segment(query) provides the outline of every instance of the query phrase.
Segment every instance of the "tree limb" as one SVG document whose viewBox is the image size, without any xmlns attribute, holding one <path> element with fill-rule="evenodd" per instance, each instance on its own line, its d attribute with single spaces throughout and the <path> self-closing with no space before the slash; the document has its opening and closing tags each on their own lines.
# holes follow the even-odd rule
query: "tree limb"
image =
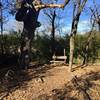
<svg viewBox="0 0 100 100">
<path fill-rule="evenodd" d="M 78 10 L 78 14 L 80 14 L 82 11 L 87 1 L 88 0 L 83 0 L 82 5 L 81 3 Z"/>
<path fill-rule="evenodd" d="M 64 7 L 68 4 L 70 0 L 65 0 Z"/>
<path fill-rule="evenodd" d="M 65 6 L 62 4 L 39 4 L 41 5 L 36 5 L 35 8 L 37 9 L 50 8 L 63 8 Z"/>
</svg>

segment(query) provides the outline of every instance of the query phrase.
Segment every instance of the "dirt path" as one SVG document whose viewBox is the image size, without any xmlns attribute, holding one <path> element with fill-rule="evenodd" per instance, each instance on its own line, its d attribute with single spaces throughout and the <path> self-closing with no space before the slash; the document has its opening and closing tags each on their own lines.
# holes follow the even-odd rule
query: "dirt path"
<svg viewBox="0 0 100 100">
<path fill-rule="evenodd" d="M 37 73 L 38 72 L 34 71 L 31 69 L 28 70 L 28 75 L 31 76 L 31 79 L 27 81 L 24 81 L 22 85 L 21 83 L 21 86 L 9 93 L 9 95 L 2 100 L 46 100 L 45 98 L 40 97 L 40 99 L 38 97 L 42 95 L 46 95 L 45 94 L 50 96 L 51 94 L 52 96 L 53 90 L 60 89 L 62 89 L 65 85 L 66 84 L 72 79 L 74 75 L 77 75 L 79 77 L 82 75 L 87 74 L 91 72 L 98 72 L 96 71 L 100 72 L 100 68 L 98 65 L 98 67 L 96 66 L 92 67 L 88 67 L 81 69 L 80 68 L 73 72 L 72 73 L 68 72 L 68 66 L 62 66 L 58 67 L 54 67 L 49 69 L 45 71 L 40 69 L 36 70 L 39 71 L 37 75 Z M 46 99 L 49 100 L 61 100 L 59 99 L 55 99 L 57 98 L 53 99 L 54 98 L 50 99 Z M 25 77 L 23 76 L 21 77 L 23 78 Z M 63 99 L 66 100 L 68 99 Z M 41 72 L 42 70 L 42 74 Z M 18 76 L 20 77 L 22 76 Z"/>
<path fill-rule="evenodd" d="M 23 86 L 20 88 L 9 94 L 9 96 L 4 99 L 7 100 L 15 100 L 13 99 L 18 100 L 33 100 L 38 97 L 38 96 L 47 93 L 45 94 L 50 94 L 50 90 L 51 91 L 56 88 L 61 88 L 64 84 L 68 82 L 69 79 L 70 81 L 70 73 L 69 75 L 66 67 L 59 68 L 61 67 L 56 67 L 54 68 L 49 70 L 45 73 L 42 73 L 39 77 L 33 78 L 29 81 L 23 84 L 27 84 L 26 87 L 23 87 Z M 34 75 L 34 74 L 33 72 L 29 70 L 30 73 Z"/>
</svg>

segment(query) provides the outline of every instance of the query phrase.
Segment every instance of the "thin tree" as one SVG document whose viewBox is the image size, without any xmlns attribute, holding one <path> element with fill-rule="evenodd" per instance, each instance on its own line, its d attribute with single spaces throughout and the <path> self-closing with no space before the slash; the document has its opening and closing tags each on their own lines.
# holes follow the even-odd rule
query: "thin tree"
<svg viewBox="0 0 100 100">
<path fill-rule="evenodd" d="M 59 23 L 57 22 L 56 24 L 56 19 L 59 19 L 59 21 L 61 16 L 57 15 L 57 10 L 55 9 L 48 9 L 50 10 L 45 9 L 44 12 L 44 13 L 47 17 L 50 25 L 51 27 L 51 31 L 50 29 L 51 33 L 51 58 L 55 53 L 55 32 L 58 27 L 59 27 Z M 51 1 L 49 2 L 53 4 L 53 2 Z M 53 0 L 56 2 L 57 2 L 57 0 Z"/>
<path fill-rule="evenodd" d="M 89 50 L 89 46 L 91 42 L 93 37 L 93 32 L 94 34 L 93 30 L 95 22 L 94 24 L 94 22 L 90 24 L 92 25 L 90 32 L 88 34 L 87 38 L 83 44 L 84 44 L 82 47 L 82 51 L 79 51 L 83 58 L 83 61 L 81 66 L 82 68 L 84 64 L 86 66 L 88 64 Z"/>
<path fill-rule="evenodd" d="M 87 1 L 88 0 L 75 0 L 74 3 L 73 16 L 72 24 L 70 38 L 70 52 L 69 65 L 69 71 L 72 71 L 73 58 L 75 45 L 75 36 L 77 32 L 77 29 L 80 17 L 82 11 Z"/>
<path fill-rule="evenodd" d="M 1 42 L 0 40 L 1 44 L 1 54 L 7 53 L 5 52 L 5 48 L 4 43 L 6 43 L 5 39 L 4 38 L 4 33 L 3 35 L 4 31 L 4 24 L 8 21 L 8 17 L 10 9 L 9 4 L 10 6 L 10 2 L 7 1 L 9 0 L 0 0 L 0 22 L 1 36 Z"/>
<path fill-rule="evenodd" d="M 91 12 L 91 16 L 90 21 L 91 25 L 91 29 L 88 33 L 87 39 L 85 41 L 83 47 L 82 45 L 83 50 L 84 51 L 79 53 L 82 55 L 83 59 L 82 66 L 85 65 L 85 67 L 88 63 L 89 51 L 89 46 L 91 42 L 92 40 L 93 42 L 93 36 L 94 32 L 93 31 L 95 27 L 95 25 L 98 25 L 99 32 L 100 30 L 100 19 L 99 8 L 95 1 L 96 0 L 93 0 L 93 5 L 95 6 L 89 7 L 89 9 Z M 94 60 L 95 60 L 95 59 L 94 58 Z"/>
<path fill-rule="evenodd" d="M 100 17 L 99 6 L 97 5 L 95 0 L 93 0 L 93 6 L 95 7 L 89 7 L 91 12 L 91 18 L 94 23 L 98 25 L 98 29 L 100 32 Z"/>
<path fill-rule="evenodd" d="M 55 21 L 57 14 L 56 16 L 56 11 L 54 10 L 53 12 L 51 9 L 50 14 L 45 12 L 45 13 L 48 17 L 50 19 L 51 27 L 52 27 L 51 30 L 51 55 L 52 57 L 55 51 Z"/>
<path fill-rule="evenodd" d="M 1 0 L 0 2 L 0 17 L 1 29 L 1 54 L 3 55 L 4 54 L 4 50 L 3 39 L 3 6 Z"/>
<path fill-rule="evenodd" d="M 4 41 L 5 43 L 4 39 L 4 35 L 3 37 L 4 33 L 3 35 L 4 29 L 4 24 L 8 21 L 7 18 L 7 2 L 5 5 L 6 0 L 5 1 L 1 0 L 0 1 L 0 22 L 1 36 L 1 54 L 3 55 L 5 51 L 4 46 Z M 6 13 L 6 14 L 5 15 L 5 13 Z"/>
</svg>

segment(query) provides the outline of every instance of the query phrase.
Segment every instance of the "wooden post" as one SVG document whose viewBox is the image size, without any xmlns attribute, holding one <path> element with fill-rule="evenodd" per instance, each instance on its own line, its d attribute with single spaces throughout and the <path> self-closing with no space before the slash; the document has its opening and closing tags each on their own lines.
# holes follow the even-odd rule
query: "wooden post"
<svg viewBox="0 0 100 100">
<path fill-rule="evenodd" d="M 66 52 L 64 47 L 64 56 L 66 56 Z M 66 63 L 66 59 L 64 59 L 65 64 Z"/>
</svg>

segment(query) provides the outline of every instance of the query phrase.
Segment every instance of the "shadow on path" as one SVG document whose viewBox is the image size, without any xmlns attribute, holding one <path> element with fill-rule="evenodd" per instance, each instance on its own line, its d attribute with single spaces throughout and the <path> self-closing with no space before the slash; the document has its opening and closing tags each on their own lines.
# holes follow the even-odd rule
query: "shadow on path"
<svg viewBox="0 0 100 100">
<path fill-rule="evenodd" d="M 38 100 L 99 100 L 100 98 L 100 72 L 90 72 L 90 73 L 80 76 L 82 77 L 77 77 L 77 82 L 74 81 L 74 76 L 73 78 L 70 82 L 64 85 L 62 89 L 54 89 L 52 90 L 50 96 L 49 94 L 45 94 L 38 96 L 39 97 L 35 99 Z"/>
</svg>

